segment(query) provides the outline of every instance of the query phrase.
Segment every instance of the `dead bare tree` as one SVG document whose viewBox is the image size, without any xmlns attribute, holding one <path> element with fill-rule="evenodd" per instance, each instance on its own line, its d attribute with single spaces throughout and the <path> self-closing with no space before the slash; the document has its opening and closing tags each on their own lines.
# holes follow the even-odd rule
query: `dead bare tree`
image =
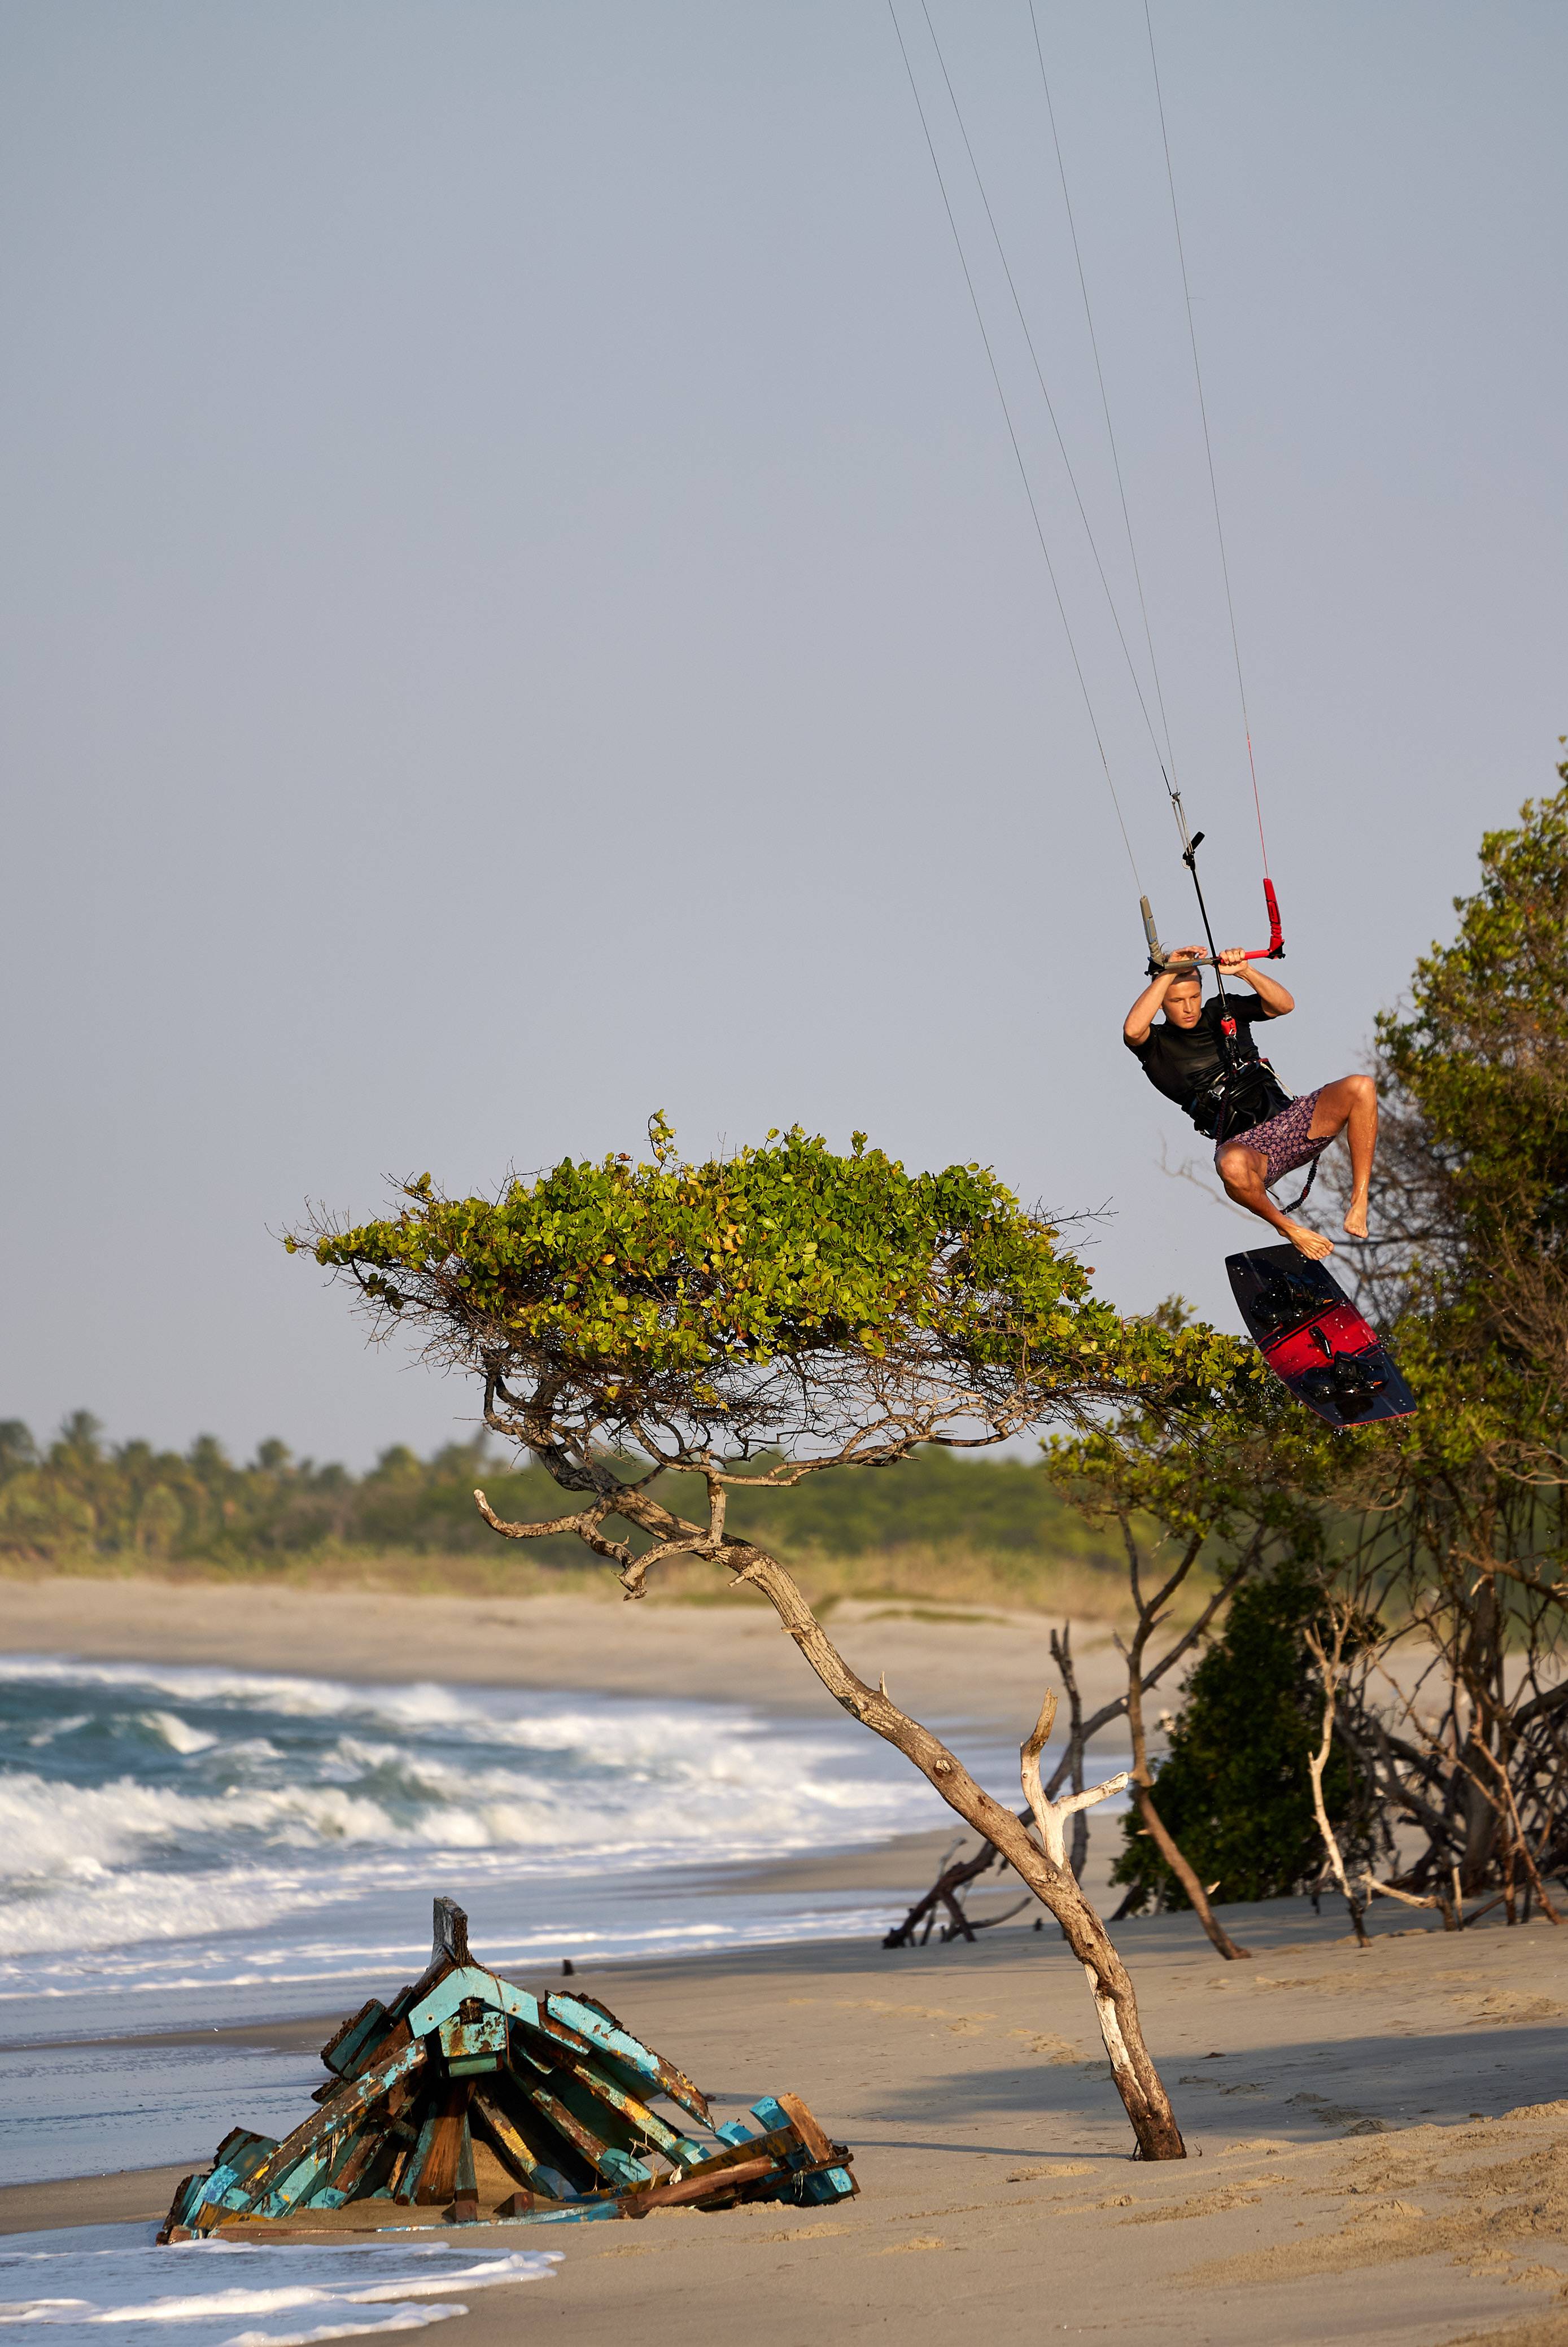
<svg viewBox="0 0 1568 2347">
<path fill-rule="evenodd" d="M 1533 1696 L 1491 1726 L 1498 1748 L 1465 1713 L 1464 1690 L 1450 1651 L 1440 1645 L 1411 1684 L 1401 1683 L 1391 1667 L 1398 1632 L 1372 1665 L 1381 1690 L 1375 1698 L 1363 1684 L 1340 1698 L 1335 1728 L 1366 1769 L 1383 1813 L 1425 1833 L 1426 1848 L 1387 1881 L 1363 1870 L 1365 1891 L 1440 1911 L 1447 1928 L 1460 1929 L 1501 1905 L 1509 1923 L 1527 1920 L 1533 1905 L 1553 1924 L 1561 1921 L 1544 1879 L 1564 1864 L 1561 1845 L 1551 1846 L 1551 1822 L 1561 1816 L 1565 1769 L 1561 1703 L 1537 1711 Z M 1484 1870 L 1467 1874 L 1463 1852 L 1474 1841 L 1477 1808 L 1482 1809 L 1492 1825 Z"/>
<path fill-rule="evenodd" d="M 1194 1533 L 1161 1584 L 1151 1594 L 1144 1593 L 1138 1545 L 1125 1511 L 1119 1516 L 1128 1559 L 1130 1585 L 1138 1622 L 1130 1643 L 1121 1644 L 1128 1669 L 1127 1713 L 1132 1746 L 1132 1789 L 1144 1829 L 1182 1885 L 1211 1943 L 1226 1962 L 1248 1958 L 1252 1952 L 1233 1941 L 1211 1909 L 1205 1889 L 1161 1818 L 1153 1797 L 1154 1778 L 1148 1761 L 1143 1698 L 1152 1680 L 1144 1674 L 1143 1658 L 1150 1637 L 1166 1617 L 1172 1602 L 1193 1569 L 1204 1542 L 1202 1531 Z M 1213 1594 L 1199 1621 L 1194 1641 L 1255 1564 L 1262 1537 L 1257 1534 Z"/>
<path fill-rule="evenodd" d="M 959 1901 L 958 1892 L 993 1867 L 1002 1865 L 1001 1854 L 987 1843 L 977 1851 L 958 1860 L 956 1845 L 947 1852 L 934 1883 L 883 1940 L 885 1949 L 928 1942 L 938 1910 L 945 1907 L 951 1920 L 941 1938 L 973 1940 L 977 1929 L 991 1927 L 1021 1911 L 1016 1908 L 976 1924 Z M 1071 1623 L 1050 1633 L 1050 1646 L 1069 1701 L 1070 1731 L 1067 1749 L 1047 1788 L 1048 1799 L 1065 1775 L 1074 1795 L 1084 1790 L 1084 1754 L 1088 1739 L 1071 1645 Z M 1088 1846 L 1088 1803 L 1072 1812 L 1072 1841 L 1068 1861 L 1075 1880 L 1082 1882 Z M 1032 1807 L 1020 1812 L 1020 1823 L 1031 1822 Z M 1101 1721 L 1116 1715 L 1109 1706 Z"/>
<path fill-rule="evenodd" d="M 1050 1651 L 1062 1681 L 1069 1706 L 1069 1732 L 1065 1760 L 1068 1783 L 1073 1794 L 1083 1790 L 1086 1740 L 1081 1701 L 1071 1646 L 1071 1623 L 1063 1623 L 1060 1631 L 1053 1629 L 1050 1636 Z M 1069 1861 L 1075 1878 L 1081 1883 L 1087 1860 L 1089 1838 L 1088 1805 L 1080 1808 L 1073 1816 L 1072 1838 Z"/>
<path fill-rule="evenodd" d="M 937 1911 L 945 1908 L 954 1921 L 943 1939 L 970 1938 L 975 1928 L 959 1901 L 960 1891 L 994 1868 L 1006 1866 L 1001 1851 L 988 1842 L 959 1861 L 949 1852 L 935 1881 L 881 1942 L 888 1948 L 925 1943 L 929 1939 Z M 1070 1734 L 1067 1747 L 1045 1787 L 1046 1799 L 1053 1799 L 1064 1780 L 1074 1794 L 1082 1791 L 1086 1752 L 1094 1737 L 1128 1715 L 1130 1693 L 1118 1694 L 1084 1718 L 1071 1648 L 1071 1623 L 1050 1633 L 1050 1648 L 1070 1702 Z M 1243 1574 L 1229 1576 L 1155 1665 L 1141 1672 L 1141 1692 L 1152 1691 L 1195 1648 Z M 1088 1807 L 1086 1803 L 1072 1812 L 1072 1841 L 1068 1861 L 1074 1879 L 1081 1882 L 1088 1852 Z M 1020 1812 L 1019 1823 L 1028 1827 L 1033 1811 Z"/>
<path fill-rule="evenodd" d="M 1317 1665 L 1323 1694 L 1322 1728 L 1319 1743 L 1307 1762 L 1315 1813 L 1328 1867 L 1345 1900 L 1358 1943 L 1368 1944 L 1364 1921 L 1366 1899 L 1353 1891 L 1347 1874 L 1340 1845 L 1328 1816 L 1323 1790 L 1324 1774 L 1333 1746 L 1338 1689 L 1344 1665 L 1347 1643 L 1355 1624 L 1354 1610 L 1342 1600 L 1330 1602 L 1327 1625 L 1307 1624 L 1302 1635 Z"/>
</svg>

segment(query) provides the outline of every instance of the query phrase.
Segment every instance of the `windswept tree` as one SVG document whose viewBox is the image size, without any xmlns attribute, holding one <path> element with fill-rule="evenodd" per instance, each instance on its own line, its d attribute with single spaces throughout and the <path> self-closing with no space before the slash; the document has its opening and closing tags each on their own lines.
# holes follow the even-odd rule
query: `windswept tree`
<svg viewBox="0 0 1568 2347">
<path fill-rule="evenodd" d="M 1052 1228 L 975 1163 L 914 1176 L 856 1135 L 847 1157 L 796 1129 L 702 1165 L 682 1163 L 662 1117 L 654 1118 L 651 1161 L 567 1162 L 491 1199 L 443 1197 L 426 1174 L 406 1184 L 395 1215 L 353 1228 L 318 1220 L 286 1242 L 354 1284 L 381 1333 L 406 1325 L 433 1360 L 481 1382 L 485 1424 L 540 1462 L 573 1504 L 542 1522 L 506 1522 L 475 1497 L 497 1532 L 518 1540 L 571 1532 L 615 1569 L 630 1598 L 669 1558 L 703 1558 L 763 1594 L 834 1699 L 908 1758 L 952 1808 L 998 1849 L 1059 1922 L 1087 1973 L 1112 2068 L 1143 2157 L 1183 2157 L 1182 2136 L 1142 2035 L 1132 1981 L 1065 1860 L 1065 1818 L 1124 1780 L 1052 1802 L 1041 1792 L 1038 1763 L 1055 1696 L 1023 1747 L 1021 1776 L 1041 1842 L 979 1785 L 938 1737 L 848 1667 L 779 1559 L 726 1527 L 731 1494 L 741 1487 L 786 1489 L 829 1470 L 893 1467 L 922 1444 L 983 1448 L 1052 1421 L 1087 1426 L 1098 1407 L 1140 1397 L 1178 1409 L 1254 1375 L 1250 1355 L 1208 1330 L 1124 1320 L 1089 1290 L 1089 1276 Z M 680 1513 L 659 1486 L 675 1472 L 699 1480 L 707 1500 L 700 1521 Z"/>
</svg>

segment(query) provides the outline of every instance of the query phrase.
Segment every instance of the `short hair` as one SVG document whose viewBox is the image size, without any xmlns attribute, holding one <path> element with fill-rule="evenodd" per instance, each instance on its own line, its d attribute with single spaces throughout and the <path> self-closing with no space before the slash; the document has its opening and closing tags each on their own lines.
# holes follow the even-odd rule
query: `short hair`
<svg viewBox="0 0 1568 2347">
<path fill-rule="evenodd" d="M 1172 986 L 1190 981 L 1197 983 L 1201 992 L 1203 986 L 1203 974 L 1201 967 L 1194 966 L 1189 968 L 1180 969 L 1172 976 Z"/>
</svg>

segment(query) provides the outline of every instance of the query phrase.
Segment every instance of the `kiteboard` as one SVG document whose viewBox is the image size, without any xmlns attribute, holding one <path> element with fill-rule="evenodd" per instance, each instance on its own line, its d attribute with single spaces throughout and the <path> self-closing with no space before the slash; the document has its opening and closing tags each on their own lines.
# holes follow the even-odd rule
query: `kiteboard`
<svg viewBox="0 0 1568 2347">
<path fill-rule="evenodd" d="M 1378 1334 L 1352 1305 L 1323 1264 L 1305 1258 L 1293 1245 L 1286 1244 L 1228 1256 L 1226 1266 L 1233 1291 L 1247 1327 L 1269 1366 L 1293 1395 L 1333 1428 L 1339 1429 L 1409 1416 L 1418 1404 Z"/>
</svg>

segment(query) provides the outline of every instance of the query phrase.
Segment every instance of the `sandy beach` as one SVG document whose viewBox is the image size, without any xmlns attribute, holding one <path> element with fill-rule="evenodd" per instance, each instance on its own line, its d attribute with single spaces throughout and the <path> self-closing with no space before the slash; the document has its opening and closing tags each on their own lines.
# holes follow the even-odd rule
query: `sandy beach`
<svg viewBox="0 0 1568 2347">
<path fill-rule="evenodd" d="M 1568 2100 L 1558 2100 L 1568 1948 L 1549 1924 L 1463 1935 L 1392 1929 L 1358 1953 L 1337 1919 L 1281 1902 L 1226 1913 L 1255 1952 L 1246 1965 L 1222 1966 L 1186 1918 L 1143 1922 L 1120 1933 L 1193 2156 L 1184 2165 L 1139 2166 L 1100 2055 L 1081 1976 L 1054 1937 L 1007 1928 L 977 1945 L 899 1952 L 844 1944 L 589 1973 L 592 1992 L 728 2102 L 790 2086 L 854 2152 L 862 2197 L 840 2210 L 652 2216 L 636 2227 L 496 2229 L 487 2239 L 565 2253 L 550 2281 L 476 2294 L 459 2339 L 481 2347 L 513 2337 L 519 2320 L 573 2347 L 616 2347 L 630 2330 L 652 2343 L 740 2335 L 777 2347 L 985 2324 L 998 2339 L 1085 2335 L 1252 2346 L 1262 2340 L 1415 2347 L 1485 2336 L 1502 2347 L 1545 2347 L 1568 2338 L 1568 2312 L 1553 2311 L 1568 2283 Z M 3 2231 L 161 2216 L 179 2168 L 0 2192 Z M 233 2034 L 251 2044 L 298 2048 L 327 2034 L 323 2022 Z"/>
<path fill-rule="evenodd" d="M 517 1599 L 407 1596 L 368 1590 L 313 1592 L 196 1582 L 61 1577 L 0 1580 L 0 1652 L 67 1653 L 96 1660 L 241 1664 L 253 1670 L 306 1671 L 345 1680 L 424 1679 L 744 1702 L 799 1715 L 835 1708 L 764 1601 L 720 1589 L 711 1604 L 630 1603 L 552 1594 Z M 832 1634 L 852 1665 L 875 1683 L 880 1672 L 907 1709 L 950 1722 L 1031 1726 L 1046 1686 L 1057 1684 L 1049 1647 L 1051 1620 L 1040 1614 L 888 1602 L 841 1601 L 830 1613 Z M 1108 1624 L 1076 1625 L 1073 1644 L 1086 1707 L 1092 1708 L 1125 1684 Z"/>
<path fill-rule="evenodd" d="M 1187 1916 L 1129 1922 L 1117 1931 L 1192 2155 L 1184 2165 L 1139 2166 L 1102 2058 L 1082 1977 L 1055 1932 L 1021 1919 L 967 1944 L 901 1952 L 847 1941 L 584 1968 L 585 1985 L 731 2108 L 788 2087 L 853 2151 L 862 2197 L 840 2209 L 654 2216 L 635 2226 L 486 2229 L 488 2240 L 563 2252 L 551 2280 L 477 2292 L 454 2339 L 488 2347 L 527 2324 L 573 2347 L 740 2335 L 774 2347 L 988 2328 L 995 2337 L 1163 2338 L 1245 2347 L 1261 2340 L 1416 2347 L 1486 2338 L 1506 2347 L 1568 2342 L 1568 2109 L 1560 2050 L 1568 1999 L 1568 1934 L 1542 1921 L 1509 1932 L 1493 1920 L 1461 1936 L 1382 1911 L 1372 1949 L 1357 1951 L 1339 1915 L 1293 1901 L 1225 1911 L 1254 1960 L 1224 1965 Z M 239 1662 L 251 1666 L 530 1684 L 721 1693 L 799 1713 L 815 1686 L 769 1616 L 719 1608 L 602 1608 L 551 1600 L 462 1605 L 77 1582 L 5 1584 L 4 1643 L 12 1651 Z M 886 1671 L 912 1708 L 1009 1724 L 1031 1713 L 1046 1674 L 1045 1624 L 934 1622 L 842 1607 L 835 1627 L 859 1668 Z M 160 2217 L 182 2167 L 0 2190 L 4 2233 Z M 902 1886 L 944 1837 L 930 1834 L 852 1856 L 784 1860 L 802 1885 L 845 1867 Z M 191 2058 L 222 2045 L 299 2055 L 319 2045 L 340 2015 L 193 2034 Z M 1093 1684 L 1113 1684 L 1114 1651 L 1100 1650 Z"/>
</svg>

